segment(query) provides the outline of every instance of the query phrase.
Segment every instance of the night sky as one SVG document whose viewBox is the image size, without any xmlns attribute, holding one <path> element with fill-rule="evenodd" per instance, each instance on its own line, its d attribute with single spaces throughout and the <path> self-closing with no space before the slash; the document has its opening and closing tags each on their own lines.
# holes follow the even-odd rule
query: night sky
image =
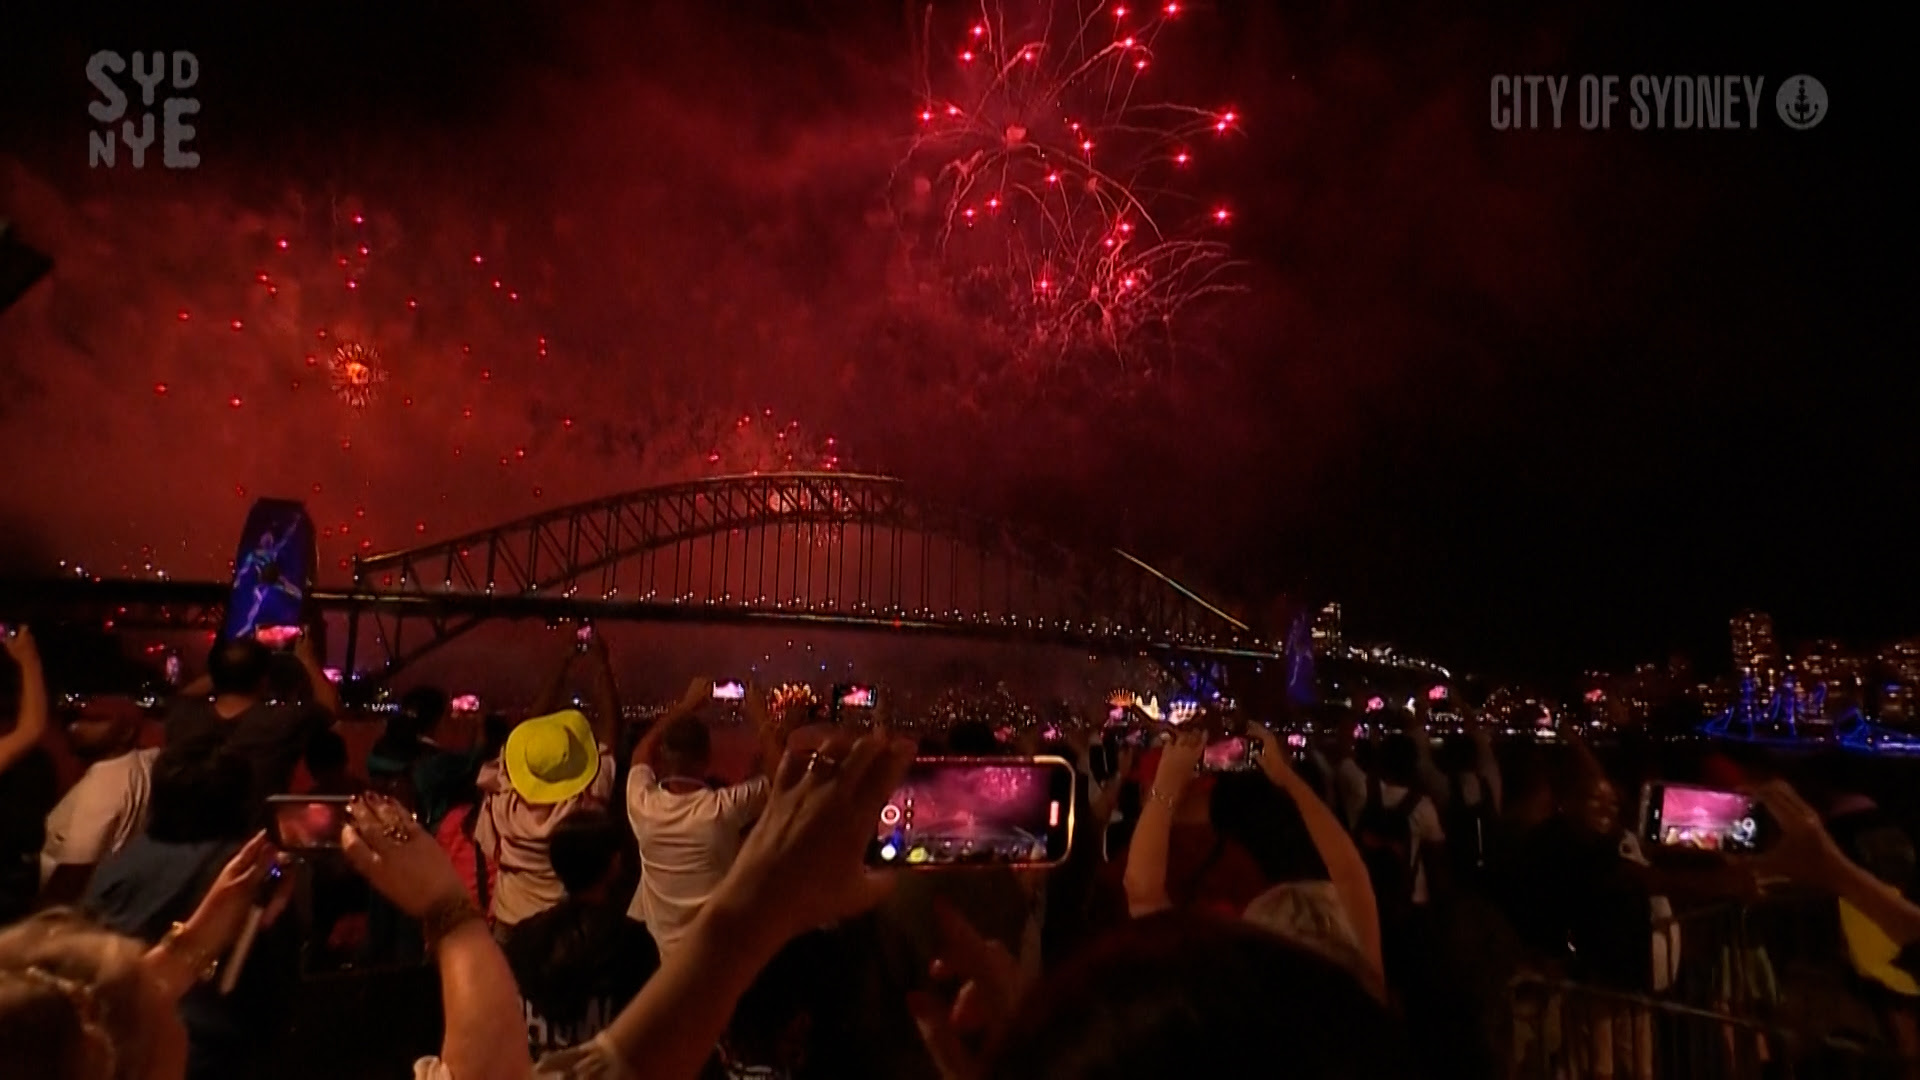
<svg viewBox="0 0 1920 1080">
<path fill-rule="evenodd" d="M 1743 606 L 1773 610 L 1785 639 L 1920 632 L 1920 566 L 1911 535 L 1916 467 L 1910 253 L 1889 109 L 1856 51 L 1885 27 L 1822 9 L 1633 4 L 1583 22 L 1556 4 L 1368 11 L 1361 4 L 1188 4 L 1155 53 L 1156 92 L 1240 113 L 1235 135 L 1198 149 L 1193 182 L 1231 211 L 1246 292 L 1205 310 L 1191 349 L 1147 375 L 1091 361 L 1038 376 L 1011 370 L 898 289 L 886 191 L 921 108 L 912 50 L 918 9 L 875 3 L 715 5 L 409 5 L 410 15 L 328 4 L 283 23 L 258 6 L 9 26 L 0 76 L 0 214 L 58 261 L 55 273 L 0 319 L 0 407 L 11 480 L 0 491 L 0 572 L 42 573 L 60 558 L 218 578 L 248 499 L 273 493 L 307 498 L 324 526 L 323 564 L 357 549 L 401 546 L 617 490 L 797 456 L 911 479 L 936 499 L 1035 520 L 1074 542 L 1123 543 L 1251 611 L 1273 593 L 1345 601 L 1350 629 L 1498 674 L 1554 674 L 1691 652 L 1704 667 L 1725 663 L 1727 616 Z M 1765 75 L 1759 130 L 1491 130 L 1488 80 L 1498 73 Z M 198 170 L 88 170 L 85 57 L 99 49 L 193 49 L 201 64 Z M 379 342 L 393 377 L 364 411 L 329 395 L 324 361 L 347 335 Z M 1777 86 L 1802 72 L 1826 85 L 1833 115 L 1812 131 L 1788 131 L 1771 107 Z M 330 256 L 369 246 L 363 290 L 348 298 Z"/>
</svg>

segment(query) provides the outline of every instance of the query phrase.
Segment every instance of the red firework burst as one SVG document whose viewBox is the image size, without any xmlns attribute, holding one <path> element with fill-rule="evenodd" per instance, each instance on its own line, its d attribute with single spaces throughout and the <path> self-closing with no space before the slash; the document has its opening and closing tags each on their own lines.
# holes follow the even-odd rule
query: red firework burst
<svg viewBox="0 0 1920 1080">
<path fill-rule="evenodd" d="M 389 373 L 383 365 L 377 349 L 355 343 L 345 343 L 338 347 L 328 363 L 332 389 L 341 399 L 354 408 L 364 408 L 374 399 L 378 387 L 387 381 Z"/>
</svg>

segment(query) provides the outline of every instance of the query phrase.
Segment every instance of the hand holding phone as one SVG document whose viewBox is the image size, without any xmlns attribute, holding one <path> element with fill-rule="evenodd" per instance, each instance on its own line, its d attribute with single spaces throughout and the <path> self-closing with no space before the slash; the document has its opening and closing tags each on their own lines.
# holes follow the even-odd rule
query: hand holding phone
<svg viewBox="0 0 1920 1080">
<path fill-rule="evenodd" d="M 1069 856 L 1072 838 L 1075 770 L 1063 757 L 1041 756 L 1022 758 L 923 757 L 915 760 L 905 779 L 882 810 L 867 856 L 869 866 L 920 869 L 990 866 L 1032 867 L 1058 864 Z"/>
</svg>

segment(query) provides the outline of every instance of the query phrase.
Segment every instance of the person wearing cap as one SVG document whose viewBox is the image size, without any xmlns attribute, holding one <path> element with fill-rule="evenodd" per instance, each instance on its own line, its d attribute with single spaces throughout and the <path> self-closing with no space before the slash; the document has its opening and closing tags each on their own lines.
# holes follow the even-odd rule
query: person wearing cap
<svg viewBox="0 0 1920 1080">
<path fill-rule="evenodd" d="M 549 860 L 549 840 L 560 823 L 583 807 L 608 807 L 613 795 L 615 772 L 611 749 L 598 737 L 585 715 L 574 709 L 525 720 L 512 730 L 498 759 L 483 768 L 478 781 L 485 796 L 474 831 L 474 843 L 500 870 L 489 913 L 500 941 L 506 940 L 514 926 L 559 904 L 567 895 Z"/>
</svg>

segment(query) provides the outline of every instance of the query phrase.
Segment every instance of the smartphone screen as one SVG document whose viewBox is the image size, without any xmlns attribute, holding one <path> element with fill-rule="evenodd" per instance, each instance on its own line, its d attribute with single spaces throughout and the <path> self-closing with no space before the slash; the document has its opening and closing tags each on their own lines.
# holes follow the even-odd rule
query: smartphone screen
<svg viewBox="0 0 1920 1080">
<path fill-rule="evenodd" d="M 287 851 L 329 850 L 341 848 L 343 830 L 350 821 L 347 811 L 351 796 L 309 796 L 284 795 L 271 797 L 268 802 L 271 811 L 276 845 Z"/>
<path fill-rule="evenodd" d="M 1214 772 L 1236 772 L 1259 768 L 1259 755 L 1263 745 L 1259 742 L 1240 735 L 1209 743 L 1204 749 L 1199 767 L 1201 771 Z"/>
<path fill-rule="evenodd" d="M 576 652 L 583 654 L 589 651 L 594 641 L 594 626 L 590 623 L 584 623 L 576 630 L 575 645 Z"/>
<path fill-rule="evenodd" d="M 181 657 L 176 653 L 169 653 L 165 659 L 163 667 L 163 675 L 165 682 L 171 686 L 178 686 L 182 682 L 183 670 Z"/>
<path fill-rule="evenodd" d="M 1040 866 L 1063 862 L 1070 852 L 1074 799 L 1075 770 L 1064 758 L 1043 756 L 1027 758 L 918 758 L 882 812 L 866 859 L 871 866 L 931 869 L 961 866 Z"/>
<path fill-rule="evenodd" d="M 844 714 L 850 711 L 858 713 L 873 709 L 877 700 L 875 689 L 867 685 L 839 685 L 832 688 L 831 717 L 834 722 L 840 722 Z"/>
<path fill-rule="evenodd" d="M 308 595 L 312 589 L 316 560 L 314 528 L 303 503 L 264 498 L 256 502 L 248 514 L 234 561 L 234 572 L 223 630 L 228 641 L 252 636 L 273 647 L 285 647 L 297 639 L 306 620 Z"/>
<path fill-rule="evenodd" d="M 713 700 L 728 701 L 739 701 L 745 698 L 745 684 L 739 681 L 728 681 L 714 684 L 711 696 Z"/>
<path fill-rule="evenodd" d="M 1191 699 L 1177 699 L 1169 702 L 1166 717 L 1167 722 L 1176 726 L 1184 725 L 1192 720 L 1199 712 L 1199 701 Z"/>
<path fill-rule="evenodd" d="M 1731 853 L 1754 853 L 1762 848 L 1765 819 L 1763 808 L 1751 797 L 1742 793 L 1651 782 L 1642 790 L 1642 837 L 1664 847 Z"/>
</svg>

